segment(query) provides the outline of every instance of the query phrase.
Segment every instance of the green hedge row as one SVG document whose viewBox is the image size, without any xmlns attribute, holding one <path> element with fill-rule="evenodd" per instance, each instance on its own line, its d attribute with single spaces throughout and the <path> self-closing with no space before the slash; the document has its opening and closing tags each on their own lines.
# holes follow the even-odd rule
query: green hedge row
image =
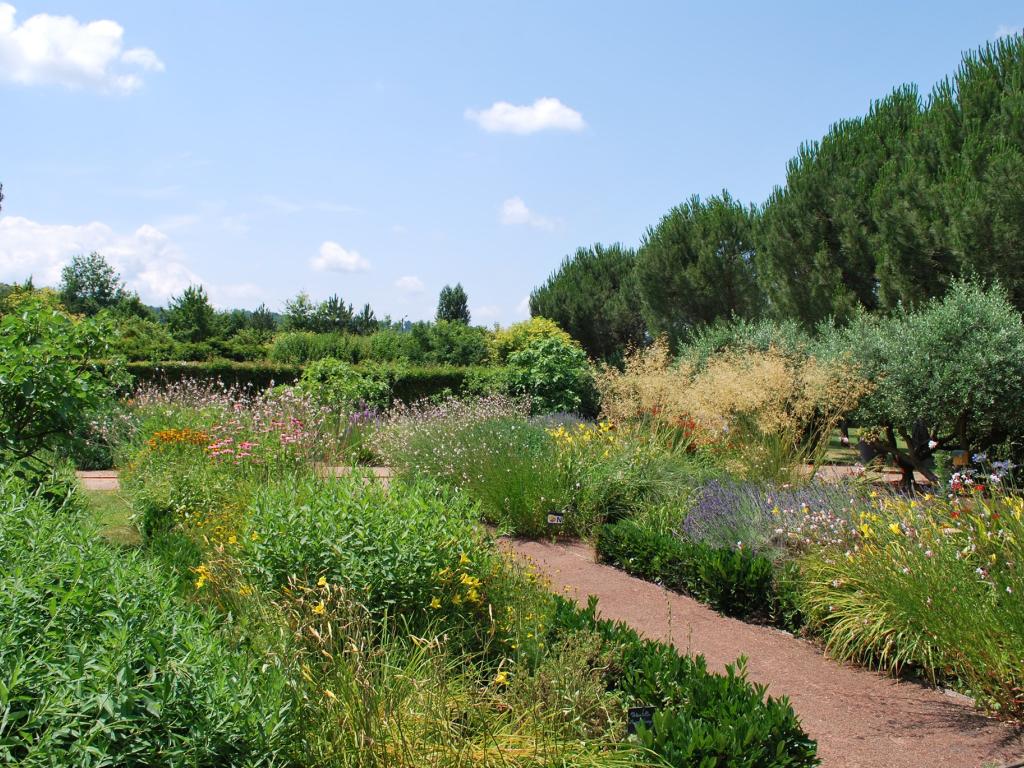
<svg viewBox="0 0 1024 768">
<path fill-rule="evenodd" d="M 690 596 L 729 616 L 768 623 L 790 630 L 798 629 L 802 622 L 796 600 L 796 574 L 794 565 L 778 567 L 767 557 L 739 550 L 718 548 L 699 542 L 692 542 L 651 530 L 630 520 L 604 526 L 598 531 L 597 552 L 601 560 L 647 580 L 657 582 L 670 589 Z"/>
<path fill-rule="evenodd" d="M 392 399 L 408 403 L 423 398 L 449 394 L 457 395 L 478 394 L 495 391 L 507 391 L 508 379 L 507 369 L 500 367 L 472 366 L 465 367 L 392 365 L 376 363 L 366 366 L 365 370 L 383 374 L 391 383 Z M 238 362 L 219 360 L 203 362 L 128 362 L 124 367 L 134 377 L 135 384 L 148 383 L 167 384 L 190 378 L 202 380 L 220 380 L 226 384 L 261 390 L 274 385 L 295 383 L 302 376 L 303 366 L 268 362 Z M 356 365 L 355 370 L 363 370 L 362 366 Z"/>
<path fill-rule="evenodd" d="M 589 630 L 600 634 L 605 640 L 625 648 L 620 668 L 608 668 L 605 681 L 610 689 L 623 692 L 627 705 L 653 707 L 652 728 L 638 727 L 639 742 L 660 756 L 667 765 L 715 768 L 800 768 L 817 765 L 816 744 L 803 730 L 787 699 L 766 696 L 766 686 L 747 682 L 744 658 L 729 666 L 725 675 L 709 673 L 704 656 L 682 656 L 670 645 L 641 638 L 634 630 L 622 623 L 596 618 L 597 599 L 592 596 L 586 610 L 558 597 L 552 630 L 555 635 Z"/>
</svg>

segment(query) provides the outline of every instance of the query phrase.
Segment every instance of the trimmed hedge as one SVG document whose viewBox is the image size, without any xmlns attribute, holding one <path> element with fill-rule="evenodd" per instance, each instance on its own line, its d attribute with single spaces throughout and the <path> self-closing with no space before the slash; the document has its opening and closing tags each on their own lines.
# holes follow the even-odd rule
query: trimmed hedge
<svg viewBox="0 0 1024 768">
<path fill-rule="evenodd" d="M 584 610 L 558 596 L 551 632 L 556 636 L 582 631 L 592 631 L 624 649 L 621 667 L 614 665 L 605 672 L 608 688 L 623 692 L 626 705 L 654 707 L 653 728 L 638 726 L 637 735 L 640 743 L 661 757 L 668 765 L 710 768 L 803 768 L 818 765 L 817 745 L 804 731 L 787 698 L 766 697 L 766 686 L 746 681 L 745 660 L 741 657 L 724 675 L 709 673 L 704 656 L 684 656 L 669 644 L 643 639 L 626 624 L 596 618 L 597 599 L 592 596 Z"/>
<path fill-rule="evenodd" d="M 738 550 L 713 547 L 702 542 L 693 542 L 653 531 L 629 519 L 618 523 L 602 526 L 597 536 L 597 553 L 601 560 L 647 580 L 657 582 L 670 589 L 690 596 L 729 616 L 771 624 L 790 630 L 800 628 L 802 620 L 796 605 L 795 565 L 777 567 L 768 557 Z"/>
<path fill-rule="evenodd" d="M 383 373 L 391 384 L 391 399 L 407 403 L 424 398 L 447 395 L 466 395 L 508 390 L 508 369 L 501 367 L 471 366 L 467 367 L 394 365 L 375 363 L 364 366 L 356 365 L 354 369 Z M 124 367 L 134 378 L 136 383 L 171 383 L 188 378 L 223 381 L 227 385 L 233 385 L 261 390 L 274 385 L 296 383 L 303 373 L 303 366 L 268 362 L 240 362 L 217 360 L 206 362 L 129 362 Z"/>
</svg>

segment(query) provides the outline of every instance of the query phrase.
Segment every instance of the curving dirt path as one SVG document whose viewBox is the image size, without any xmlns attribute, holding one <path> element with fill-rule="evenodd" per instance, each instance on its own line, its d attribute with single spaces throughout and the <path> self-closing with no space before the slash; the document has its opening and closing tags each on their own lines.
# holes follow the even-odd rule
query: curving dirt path
<svg viewBox="0 0 1024 768">
<path fill-rule="evenodd" d="M 683 652 L 704 654 L 711 669 L 720 670 L 741 655 L 747 656 L 749 678 L 767 685 L 770 695 L 787 695 L 809 734 L 819 742 L 819 752 L 825 768 L 974 768 L 1015 764 L 1024 760 L 1024 731 L 979 715 L 965 697 L 944 693 L 910 682 L 902 682 L 826 659 L 814 645 L 776 629 L 753 625 L 725 617 L 691 599 L 630 576 L 617 569 L 595 562 L 594 550 L 586 544 L 515 541 L 508 544 L 516 554 L 531 561 L 551 583 L 551 587 L 585 604 L 589 594 L 598 596 L 601 616 L 625 622 L 649 638 L 670 641 Z"/>
</svg>

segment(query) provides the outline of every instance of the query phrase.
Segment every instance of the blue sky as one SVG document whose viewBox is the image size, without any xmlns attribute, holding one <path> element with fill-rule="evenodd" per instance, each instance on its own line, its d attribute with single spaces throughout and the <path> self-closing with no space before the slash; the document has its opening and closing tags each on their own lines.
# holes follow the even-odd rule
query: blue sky
<svg viewBox="0 0 1024 768">
<path fill-rule="evenodd" d="M 0 219 L 0 282 L 26 278 L 55 283 L 71 254 L 95 249 L 105 253 L 147 302 L 161 304 L 191 281 L 202 281 L 218 306 L 279 307 L 302 289 L 318 300 L 336 292 L 357 305 L 369 301 L 380 316 L 430 318 L 442 285 L 462 281 L 477 323 L 509 323 L 526 316 L 525 298 L 575 247 L 599 241 L 637 245 L 647 227 L 688 196 L 728 190 L 742 201 L 760 203 L 784 178 L 785 164 L 802 141 L 819 137 L 836 119 L 860 114 L 897 84 L 915 81 L 924 92 L 957 67 L 962 52 L 1024 26 L 1021 2 L 700 3 L 486 2 L 443 3 L 91 2 L 0 2 L 0 179 L 7 197 Z"/>
</svg>

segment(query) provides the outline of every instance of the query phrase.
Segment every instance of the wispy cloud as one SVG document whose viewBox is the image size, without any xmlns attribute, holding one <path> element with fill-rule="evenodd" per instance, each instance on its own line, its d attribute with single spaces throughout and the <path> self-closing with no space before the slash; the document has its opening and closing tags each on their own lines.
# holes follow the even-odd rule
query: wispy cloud
<svg viewBox="0 0 1024 768">
<path fill-rule="evenodd" d="M 525 225 L 540 229 L 549 230 L 554 229 L 557 224 L 556 220 L 537 214 L 530 210 L 522 199 L 517 196 L 505 200 L 501 207 L 499 217 L 502 224 L 511 226 L 520 225 Z"/>
<path fill-rule="evenodd" d="M 467 109 L 464 114 L 465 118 L 477 123 L 484 131 L 498 133 L 530 134 L 545 130 L 582 131 L 586 126 L 582 116 L 579 112 L 565 105 L 558 98 L 539 98 L 531 105 L 516 105 L 503 101 L 496 102 L 490 107 L 484 110 Z"/>
<path fill-rule="evenodd" d="M 20 85 L 59 85 L 71 88 L 93 87 L 103 90 L 127 93 L 137 90 L 144 84 L 140 72 L 161 72 L 165 66 L 153 50 L 145 48 L 123 49 L 123 28 L 115 21 L 101 20 L 82 23 L 73 17 L 37 14 L 18 24 L 16 20 L 16 8 L 8 3 L 0 3 L 0 79 Z"/>
<path fill-rule="evenodd" d="M 320 247 L 318 255 L 311 259 L 310 264 L 315 271 L 331 271 L 352 272 L 365 271 L 370 268 L 369 262 L 356 251 L 346 249 L 336 242 L 326 240 Z"/>
<path fill-rule="evenodd" d="M 420 278 L 410 275 L 398 277 L 394 284 L 397 289 L 403 293 L 409 295 L 414 295 L 424 292 L 424 285 Z"/>
</svg>

